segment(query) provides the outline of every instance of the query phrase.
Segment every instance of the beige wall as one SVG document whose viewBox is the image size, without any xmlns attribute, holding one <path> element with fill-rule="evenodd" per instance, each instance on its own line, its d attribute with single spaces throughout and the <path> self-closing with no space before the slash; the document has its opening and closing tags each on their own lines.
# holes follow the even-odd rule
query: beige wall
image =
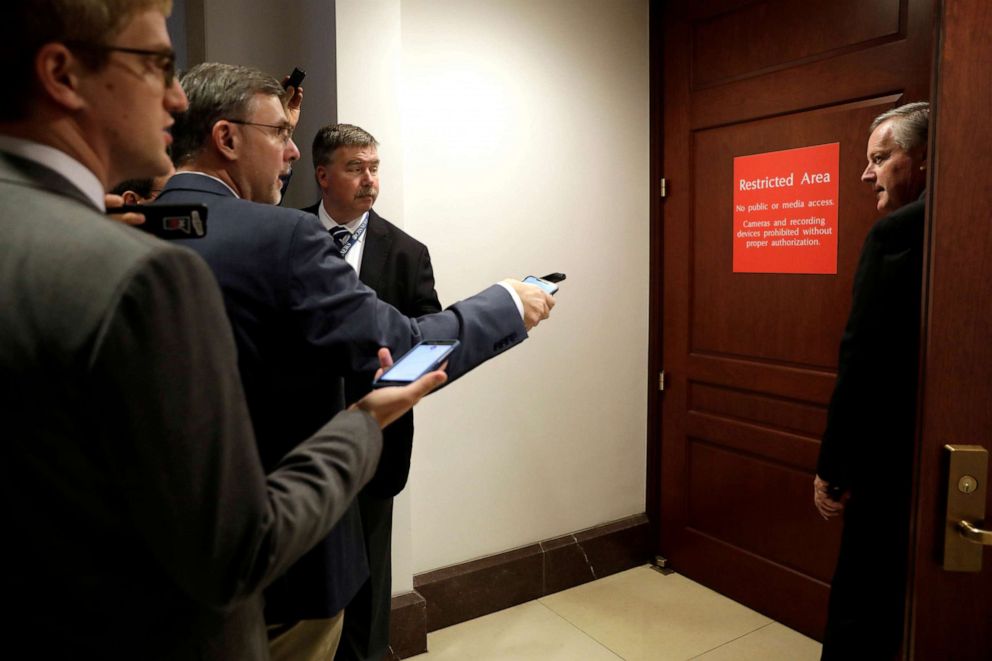
<svg viewBox="0 0 992 661">
<path fill-rule="evenodd" d="M 414 574 L 644 511 L 648 281 L 648 0 L 340 0 L 336 1 L 338 105 L 339 120 L 362 124 L 382 141 L 383 183 L 377 210 L 431 247 L 441 302 L 448 305 L 503 277 L 566 271 L 553 318 L 535 330 L 528 341 L 423 402 L 418 409 L 413 467 L 409 487 L 396 503 L 394 591 L 410 590 Z"/>
</svg>

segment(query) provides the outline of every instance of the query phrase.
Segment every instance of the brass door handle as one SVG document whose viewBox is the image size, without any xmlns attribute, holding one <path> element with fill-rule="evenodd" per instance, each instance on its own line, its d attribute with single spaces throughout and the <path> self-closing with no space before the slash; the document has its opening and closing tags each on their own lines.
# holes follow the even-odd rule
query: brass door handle
<svg viewBox="0 0 992 661">
<path fill-rule="evenodd" d="M 965 520 L 960 520 L 957 525 L 960 535 L 966 539 L 972 542 L 983 545 L 992 545 L 992 530 L 987 530 L 977 527 L 970 522 Z"/>
</svg>

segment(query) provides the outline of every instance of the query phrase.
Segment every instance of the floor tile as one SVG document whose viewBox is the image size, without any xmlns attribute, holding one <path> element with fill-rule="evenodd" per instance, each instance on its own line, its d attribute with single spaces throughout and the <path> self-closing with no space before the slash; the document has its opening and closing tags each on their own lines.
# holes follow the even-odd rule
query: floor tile
<svg viewBox="0 0 992 661">
<path fill-rule="evenodd" d="M 538 602 L 534 601 L 433 632 L 428 635 L 428 653 L 411 657 L 411 661 L 519 661 L 618 661 L 619 657 Z"/>
<path fill-rule="evenodd" d="M 773 623 L 697 657 L 697 661 L 818 661 L 821 653 L 821 644 L 774 621 Z"/>
<path fill-rule="evenodd" d="M 543 598 L 539 601 L 628 661 L 683 661 L 707 652 L 768 625 L 772 620 L 677 574 L 663 575 L 645 566 L 617 574 Z"/>
</svg>

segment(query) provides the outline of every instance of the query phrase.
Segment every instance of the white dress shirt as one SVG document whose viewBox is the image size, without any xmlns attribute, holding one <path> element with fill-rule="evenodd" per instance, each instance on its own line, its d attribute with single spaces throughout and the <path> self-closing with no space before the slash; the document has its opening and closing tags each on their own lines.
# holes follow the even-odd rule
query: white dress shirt
<svg viewBox="0 0 992 661">
<path fill-rule="evenodd" d="M 321 202 L 318 206 L 318 216 L 321 223 L 327 230 L 336 225 L 341 225 L 347 229 L 350 233 L 354 234 L 363 221 L 369 218 L 369 212 L 366 212 L 361 216 L 347 223 L 342 224 L 331 218 Z M 368 233 L 368 229 L 366 226 L 366 231 L 354 242 L 345 257 L 346 262 L 353 267 L 356 273 L 360 273 L 361 259 L 364 250 L 365 240 Z"/>
</svg>

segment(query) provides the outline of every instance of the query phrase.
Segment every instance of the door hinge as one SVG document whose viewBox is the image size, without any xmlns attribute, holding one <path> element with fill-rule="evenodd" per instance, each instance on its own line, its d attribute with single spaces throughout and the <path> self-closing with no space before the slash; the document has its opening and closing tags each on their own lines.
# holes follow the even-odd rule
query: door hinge
<svg viewBox="0 0 992 661">
<path fill-rule="evenodd" d="M 667 198 L 667 178 L 660 178 L 660 198 Z"/>
<path fill-rule="evenodd" d="M 666 374 L 664 370 L 659 373 L 658 390 L 663 392 L 665 389 L 666 381 L 665 383 Z"/>
</svg>

